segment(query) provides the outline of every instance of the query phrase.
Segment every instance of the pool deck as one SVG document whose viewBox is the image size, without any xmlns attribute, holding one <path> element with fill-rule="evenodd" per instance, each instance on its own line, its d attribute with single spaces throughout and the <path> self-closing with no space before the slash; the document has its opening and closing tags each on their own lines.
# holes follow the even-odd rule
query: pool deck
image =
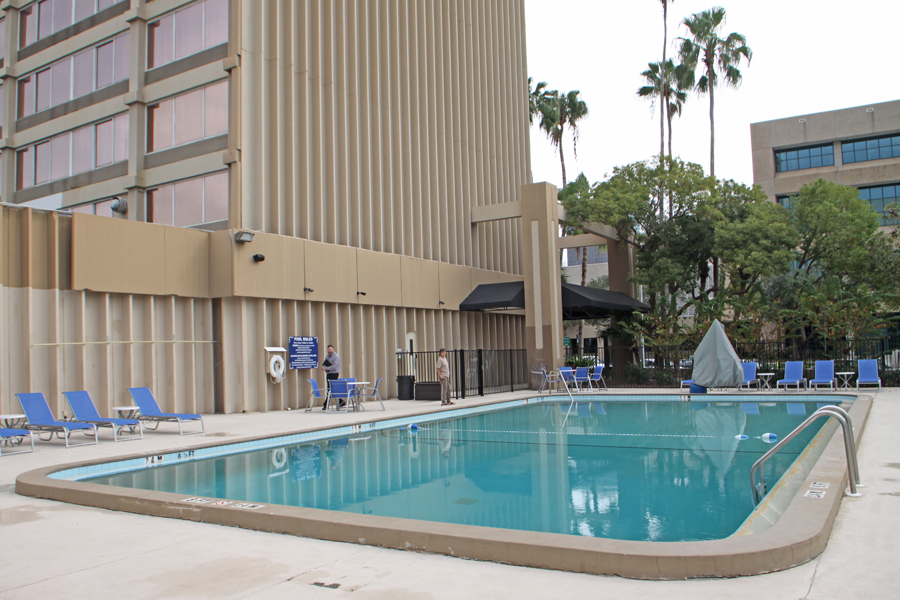
<svg viewBox="0 0 900 600">
<path fill-rule="evenodd" d="M 289 412 L 205 416 L 207 436 L 178 436 L 175 426 L 161 426 L 162 432 L 147 432 L 143 441 L 113 444 L 110 431 L 102 431 L 100 445 L 66 449 L 61 441 L 37 442 L 35 453 L 0 457 L 0 599 L 46 597 L 77 590 L 98 598 L 128 596 L 134 598 L 332 598 L 352 590 L 358 598 L 458 598 L 464 593 L 483 598 L 546 598 L 560 595 L 601 593 L 608 598 L 653 594 L 668 598 L 726 598 L 809 599 L 894 598 L 900 595 L 900 440 L 900 388 L 877 392 L 859 450 L 862 498 L 844 498 L 826 551 L 810 562 L 782 572 L 743 578 L 681 581 L 644 581 L 534 569 L 259 532 L 209 524 L 102 510 L 15 495 L 15 478 L 21 473 L 48 466 L 147 452 L 186 449 L 215 441 L 230 442 L 247 438 L 358 422 L 385 414 L 371 407 L 360 415 Z M 436 402 L 387 402 L 389 416 L 439 410 Z M 524 397 L 531 394 L 515 393 L 457 401 L 460 406 Z M 624 393 L 650 390 L 613 390 Z"/>
</svg>

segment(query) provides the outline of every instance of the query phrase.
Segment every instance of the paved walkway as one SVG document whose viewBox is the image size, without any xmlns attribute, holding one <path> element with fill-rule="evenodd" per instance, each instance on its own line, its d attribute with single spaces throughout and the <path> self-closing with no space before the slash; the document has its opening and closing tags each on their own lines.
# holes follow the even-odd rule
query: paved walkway
<svg viewBox="0 0 900 600">
<path fill-rule="evenodd" d="M 34 454 L 0 457 L 0 600 L 88 596 L 96 598 L 322 598 L 334 600 L 354 591 L 354 598 L 384 600 L 447 598 L 509 599 L 572 597 L 699 599 L 895 599 L 900 595 L 900 388 L 878 392 L 859 451 L 863 498 L 845 498 L 827 549 L 818 559 L 791 570 L 761 576 L 732 579 L 656 582 L 547 571 L 257 532 L 206 524 L 107 511 L 18 496 L 14 491 L 16 475 L 43 466 L 142 452 L 185 448 L 219 439 L 226 441 L 364 419 L 360 416 L 294 412 L 207 416 L 207 437 L 150 432 L 142 442 L 112 444 L 110 432 L 102 432 L 100 445 L 66 450 L 61 442 L 39 443 Z M 437 403 L 386 402 L 390 414 L 436 410 Z M 519 393 L 488 396 L 489 401 L 523 396 Z M 477 403 L 471 399 L 458 402 L 462 405 Z"/>
</svg>

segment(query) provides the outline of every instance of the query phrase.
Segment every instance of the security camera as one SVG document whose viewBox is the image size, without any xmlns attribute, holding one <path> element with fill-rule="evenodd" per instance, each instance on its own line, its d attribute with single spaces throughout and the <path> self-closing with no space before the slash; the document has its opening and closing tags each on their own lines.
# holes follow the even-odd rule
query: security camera
<svg viewBox="0 0 900 600">
<path fill-rule="evenodd" d="M 256 262 L 262 262 L 265 260 L 265 256 L 262 254 L 254 254 L 252 257 L 255 263 Z"/>
</svg>

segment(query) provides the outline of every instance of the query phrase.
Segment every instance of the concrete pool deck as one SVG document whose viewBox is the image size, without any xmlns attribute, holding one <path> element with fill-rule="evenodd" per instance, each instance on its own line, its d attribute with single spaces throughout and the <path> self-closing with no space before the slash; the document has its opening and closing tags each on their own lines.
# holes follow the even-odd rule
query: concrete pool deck
<svg viewBox="0 0 900 600">
<path fill-rule="evenodd" d="M 101 598 L 126 594 L 136 598 L 204 597 L 333 597 L 340 592 L 354 591 L 364 598 L 449 598 L 468 593 L 490 598 L 539 598 L 579 592 L 619 596 L 662 593 L 667 597 L 751 598 L 764 594 L 769 598 L 895 598 L 900 592 L 897 557 L 900 516 L 900 443 L 894 433 L 900 426 L 900 388 L 877 392 L 859 454 L 863 497 L 844 499 L 826 551 L 809 563 L 778 573 L 743 578 L 682 581 L 643 581 L 533 569 L 244 530 L 216 525 L 114 512 L 19 496 L 14 493 L 15 479 L 20 473 L 57 464 L 79 462 L 136 453 L 189 448 L 215 441 L 230 442 L 244 438 L 360 421 L 384 413 L 371 409 L 361 415 L 331 415 L 297 412 L 206 416 L 207 436 L 179 437 L 173 427 L 147 434 L 142 442 L 115 444 L 101 432 L 101 444 L 66 450 L 61 442 L 38 443 L 35 453 L 0 458 L 0 537 L 4 542 L 0 564 L 0 598 L 28 598 L 78 589 Z M 436 403 L 389 402 L 388 415 L 435 411 Z M 492 402 L 530 395 L 520 393 L 487 396 L 482 400 Z M 481 402 L 482 398 L 459 401 L 462 406 Z"/>
</svg>

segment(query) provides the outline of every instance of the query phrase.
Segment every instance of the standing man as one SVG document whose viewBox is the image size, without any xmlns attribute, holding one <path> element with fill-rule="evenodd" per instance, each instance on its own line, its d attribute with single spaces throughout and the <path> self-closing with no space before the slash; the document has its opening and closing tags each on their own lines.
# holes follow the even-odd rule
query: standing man
<svg viewBox="0 0 900 600">
<path fill-rule="evenodd" d="M 339 378 L 340 374 L 341 361 L 340 357 L 335 351 L 333 345 L 327 345 L 327 355 L 322 364 L 322 370 L 326 372 L 326 378 L 329 391 L 330 389 L 331 381 Z M 340 405 L 342 407 L 345 401 L 341 400 Z M 323 411 L 327 405 L 327 401 L 323 407 Z"/>
<path fill-rule="evenodd" d="M 449 362 L 446 357 L 446 350 L 442 347 L 439 351 L 439 358 L 437 359 L 436 366 L 441 387 L 441 406 L 456 404 L 451 401 L 450 370 Z"/>
</svg>

